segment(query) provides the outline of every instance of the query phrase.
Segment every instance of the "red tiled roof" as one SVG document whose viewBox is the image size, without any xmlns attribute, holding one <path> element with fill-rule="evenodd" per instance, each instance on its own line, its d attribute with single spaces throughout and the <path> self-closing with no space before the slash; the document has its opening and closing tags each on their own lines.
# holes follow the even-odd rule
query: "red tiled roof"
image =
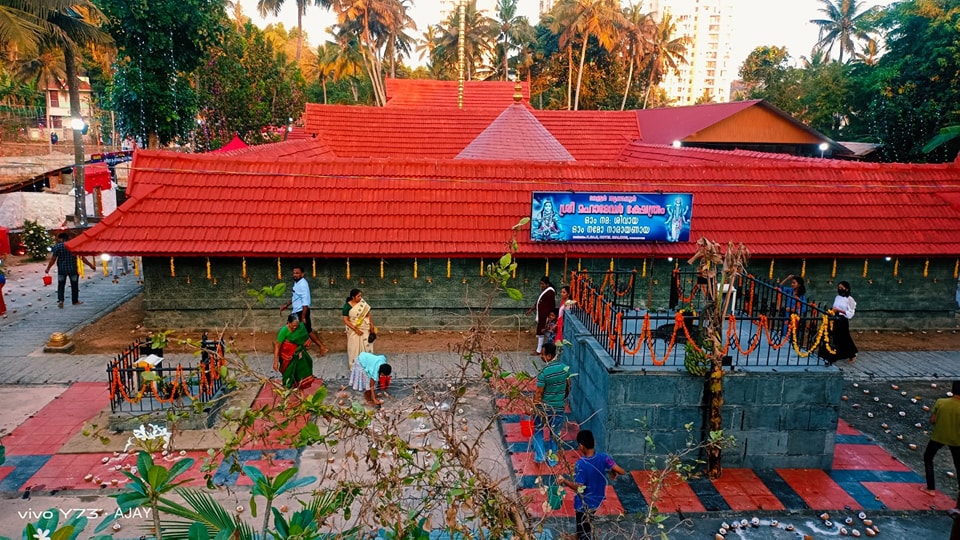
<svg viewBox="0 0 960 540">
<path fill-rule="evenodd" d="M 530 112 L 526 107 L 516 103 L 507 108 L 485 129 L 458 154 L 456 159 L 515 160 L 536 161 L 575 161 L 570 154 Z"/>
<path fill-rule="evenodd" d="M 685 164 L 701 164 L 720 163 L 739 164 L 743 165 L 771 163 L 777 161 L 809 161 L 815 158 L 773 153 L 742 150 L 729 150 L 707 149 L 692 147 L 673 147 L 672 145 L 648 144 L 640 142 L 633 142 L 624 147 L 619 157 L 619 161 L 627 163 L 651 163 L 680 165 Z"/>
<path fill-rule="evenodd" d="M 750 100 L 734 102 L 639 110 L 635 111 L 640 127 L 642 142 L 652 144 L 671 144 L 675 141 L 685 141 L 701 132 L 754 107 L 758 107 L 790 124 L 817 140 L 833 143 L 830 139 L 810 128 L 774 106 L 762 100 Z M 758 141 L 731 141 L 734 142 L 770 142 L 762 140 Z M 841 150 L 839 146 L 834 144 L 834 151 Z"/>
<path fill-rule="evenodd" d="M 220 148 L 216 150 L 211 151 L 211 153 L 220 153 L 247 148 L 249 146 L 236 133 L 232 140 Z"/>
<path fill-rule="evenodd" d="M 880 164 L 826 160 L 758 160 L 754 163 L 632 164 L 544 163 L 406 159 L 330 160 L 326 161 L 244 160 L 222 155 L 191 155 L 139 150 L 131 167 L 137 187 L 123 206 L 69 244 L 79 254 L 115 253 L 154 256 L 478 257 L 501 255 L 510 227 L 530 214 L 531 191 L 693 192 L 692 240 L 704 236 L 719 242 L 744 242 L 755 256 L 827 257 L 938 256 L 960 254 L 960 210 L 948 200 L 960 193 L 960 166 Z M 620 257 L 689 256 L 694 250 L 693 243 L 533 243 L 522 233 L 518 250 L 521 257 Z"/>
<path fill-rule="evenodd" d="M 396 79 L 386 78 L 385 83 L 387 98 L 386 107 L 423 107 L 458 108 L 458 81 L 449 81 L 414 79 Z M 517 83 L 508 81 L 466 81 L 464 85 L 463 102 L 464 108 L 492 108 L 501 110 L 514 102 L 515 87 Z M 523 102 L 529 102 L 529 83 L 521 82 L 521 91 Z"/>
<path fill-rule="evenodd" d="M 304 115 L 305 131 L 318 135 L 338 157 L 393 157 L 454 158 L 500 115 L 506 107 L 461 109 L 429 107 L 373 107 L 308 104 Z M 585 111 L 550 111 L 530 110 L 532 114 L 577 161 L 615 161 L 626 144 L 640 137 L 635 112 Z"/>
</svg>

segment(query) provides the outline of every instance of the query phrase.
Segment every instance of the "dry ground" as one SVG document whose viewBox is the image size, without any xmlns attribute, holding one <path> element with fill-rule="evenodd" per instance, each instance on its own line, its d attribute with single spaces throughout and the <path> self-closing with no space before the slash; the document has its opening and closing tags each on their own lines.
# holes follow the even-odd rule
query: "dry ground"
<svg viewBox="0 0 960 540">
<path fill-rule="evenodd" d="M 137 296 L 110 314 L 73 335 L 72 339 L 77 347 L 75 354 L 117 353 L 136 339 L 146 337 L 151 329 L 143 327 L 144 314 L 142 296 Z M 919 332 L 860 332 L 853 336 L 861 351 L 882 351 L 960 350 L 960 335 L 954 330 Z M 437 352 L 450 350 L 463 342 L 463 336 L 458 332 L 440 332 L 426 331 L 414 333 L 401 330 L 385 333 L 377 344 L 378 352 L 386 353 L 409 352 Z M 272 351 L 276 331 L 255 333 L 248 332 L 231 332 L 224 336 L 234 349 L 241 351 Z M 499 331 L 501 344 L 507 349 L 525 350 L 536 344 L 531 332 Z M 342 331 L 322 332 L 322 337 L 332 352 L 345 351 L 345 337 Z M 175 345 L 170 349 L 177 351 Z"/>
</svg>

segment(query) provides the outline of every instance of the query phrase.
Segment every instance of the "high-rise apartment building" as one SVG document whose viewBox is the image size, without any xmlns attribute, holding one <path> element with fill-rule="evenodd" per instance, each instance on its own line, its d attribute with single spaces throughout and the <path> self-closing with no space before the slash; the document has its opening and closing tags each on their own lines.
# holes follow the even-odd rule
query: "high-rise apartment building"
<svg viewBox="0 0 960 540">
<path fill-rule="evenodd" d="M 675 37 L 688 36 L 687 52 L 685 56 L 687 63 L 679 66 L 679 76 L 671 71 L 660 86 L 678 106 L 692 105 L 707 98 L 713 102 L 729 102 L 730 84 L 736 76 L 731 58 L 733 33 L 733 0 L 649 0 L 648 7 L 656 13 L 658 21 L 664 13 L 670 13 L 676 25 Z"/>
</svg>

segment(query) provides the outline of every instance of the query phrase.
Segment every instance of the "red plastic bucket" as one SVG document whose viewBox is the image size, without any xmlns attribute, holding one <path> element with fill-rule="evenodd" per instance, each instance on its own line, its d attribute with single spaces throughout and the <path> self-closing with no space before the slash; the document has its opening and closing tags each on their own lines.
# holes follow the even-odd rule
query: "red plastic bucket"
<svg viewBox="0 0 960 540">
<path fill-rule="evenodd" d="M 48 275 L 44 275 L 42 279 L 43 279 L 43 282 L 44 286 L 48 286 L 52 284 L 52 276 Z"/>
<path fill-rule="evenodd" d="M 526 416 L 520 416 L 520 429 L 522 437 L 532 437 L 534 429 L 534 425 L 532 417 Z"/>
</svg>

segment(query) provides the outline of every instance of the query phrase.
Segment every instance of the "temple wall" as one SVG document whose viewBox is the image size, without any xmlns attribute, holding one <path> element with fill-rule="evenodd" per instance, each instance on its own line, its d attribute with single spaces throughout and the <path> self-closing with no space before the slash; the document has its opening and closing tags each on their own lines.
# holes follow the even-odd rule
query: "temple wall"
<svg viewBox="0 0 960 540">
<path fill-rule="evenodd" d="M 211 258 L 208 280 L 205 257 L 175 257 L 172 276 L 169 258 L 143 258 L 147 325 L 153 328 L 212 328 L 228 326 L 273 330 L 284 320 L 277 309 L 289 300 L 292 266 L 302 263 L 312 290 L 315 327 L 328 330 L 342 328 L 340 310 L 350 289 L 360 288 L 373 308 L 375 324 L 386 329 L 407 330 L 465 329 L 473 325 L 471 313 L 487 305 L 490 286 L 480 269 L 491 260 L 451 259 L 448 276 L 447 259 L 363 259 L 350 259 L 348 279 L 346 259 L 280 259 L 280 278 L 289 288 L 282 298 L 267 298 L 260 304 L 247 292 L 278 283 L 277 259 L 246 259 L 246 280 L 241 258 Z M 832 260 L 808 260 L 805 266 L 809 299 L 831 304 L 838 279 L 849 280 L 859 307 L 851 325 L 853 330 L 938 328 L 951 329 L 957 327 L 957 282 L 954 277 L 955 259 L 930 259 L 925 278 L 922 259 L 901 261 L 893 276 L 894 261 L 869 259 L 867 277 L 863 277 L 863 261 L 838 260 L 835 278 Z M 516 280 L 512 285 L 523 291 L 524 301 L 518 304 L 501 292 L 490 303 L 494 327 L 529 329 L 533 319 L 523 314 L 539 294 L 539 278 L 547 272 L 558 288 L 564 274 L 579 268 L 601 273 L 609 269 L 611 259 L 551 259 L 520 257 Z M 669 280 L 674 263 L 663 259 L 646 261 L 646 278 L 642 260 L 613 259 L 616 270 L 637 270 L 634 306 L 665 310 L 669 304 Z M 799 260 L 774 260 L 774 278 L 778 281 L 790 273 L 800 273 L 803 263 Z M 751 260 L 750 272 L 765 279 L 769 276 L 770 260 Z"/>
</svg>

